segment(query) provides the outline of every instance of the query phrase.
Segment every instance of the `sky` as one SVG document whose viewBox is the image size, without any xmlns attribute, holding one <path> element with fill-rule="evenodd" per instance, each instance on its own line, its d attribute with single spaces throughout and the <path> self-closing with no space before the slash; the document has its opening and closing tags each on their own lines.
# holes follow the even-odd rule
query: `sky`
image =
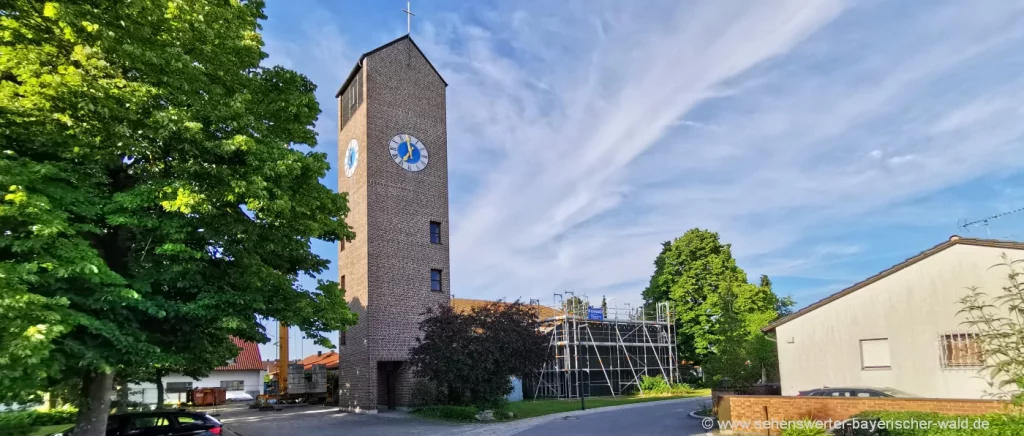
<svg viewBox="0 0 1024 436">
<path fill-rule="evenodd" d="M 697 226 L 720 233 L 751 280 L 769 274 L 777 294 L 791 295 L 802 308 L 953 236 L 1024 240 L 1024 212 L 965 227 L 964 223 L 1024 207 L 1024 105 L 1024 3 L 1014 2 L 771 1 L 456 1 L 422 0 L 412 2 L 412 36 L 447 82 L 450 213 L 451 287 L 454 297 L 509 300 L 537 298 L 552 305 L 554 292 L 570 291 L 615 305 L 638 304 L 662 244 Z M 268 0 L 263 28 L 267 64 L 291 68 L 314 80 L 323 112 L 316 126 L 319 150 L 327 153 L 333 168 L 321 183 L 336 190 L 338 173 L 336 91 L 360 55 L 406 33 L 405 0 Z M 291 358 L 311 354 L 320 349 L 293 331 Z M 333 262 L 337 256 L 332 244 L 316 243 L 312 249 Z M 263 345 L 263 358 L 277 358 L 275 347 Z M 333 265 L 322 276 L 336 280 L 339 272 Z"/>
</svg>

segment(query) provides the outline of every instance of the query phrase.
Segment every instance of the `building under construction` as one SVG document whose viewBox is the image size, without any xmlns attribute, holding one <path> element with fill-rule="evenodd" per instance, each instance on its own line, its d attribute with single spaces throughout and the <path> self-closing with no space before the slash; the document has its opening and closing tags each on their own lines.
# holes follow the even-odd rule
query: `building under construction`
<svg viewBox="0 0 1024 436">
<path fill-rule="evenodd" d="M 554 307 L 563 309 L 559 315 L 543 319 L 541 329 L 549 338 L 550 360 L 541 371 L 526 384 L 524 393 L 535 398 L 578 398 L 582 396 L 612 396 L 641 392 L 640 382 L 643 376 L 664 377 L 669 383 L 676 383 L 680 378 L 676 351 L 675 328 L 668 302 L 622 309 L 618 307 L 594 308 L 585 297 L 578 297 L 566 292 L 567 298 L 561 294 L 555 294 Z"/>
</svg>

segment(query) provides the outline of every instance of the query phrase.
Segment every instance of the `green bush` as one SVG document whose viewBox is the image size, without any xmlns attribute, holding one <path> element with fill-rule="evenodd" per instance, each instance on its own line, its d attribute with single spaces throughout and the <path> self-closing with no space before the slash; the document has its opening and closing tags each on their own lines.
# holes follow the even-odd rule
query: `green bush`
<svg viewBox="0 0 1024 436">
<path fill-rule="evenodd" d="M 829 435 L 824 425 L 815 421 L 807 419 L 793 423 L 782 431 L 782 436 L 820 436 Z"/>
<path fill-rule="evenodd" d="M 440 406 L 429 406 L 418 409 L 413 413 L 423 417 L 439 419 L 451 421 L 469 422 L 476 421 L 477 409 L 471 406 L 451 406 L 444 405 Z"/>
<path fill-rule="evenodd" d="M 901 436 L 936 435 L 941 436 L 953 436 L 981 434 L 995 436 L 1001 436 L 1020 435 L 1024 434 L 1024 415 L 995 413 L 980 415 L 952 415 L 929 412 L 900 412 L 870 411 L 858 414 L 857 418 L 868 419 L 878 419 L 885 422 L 886 429 L 872 433 L 878 435 Z M 915 423 L 917 428 L 895 428 L 899 425 L 905 427 L 906 423 Z M 923 428 L 919 422 L 928 422 L 928 428 Z M 985 428 L 975 427 L 983 424 L 988 426 Z M 853 434 L 872 434 L 862 432 Z"/>
<path fill-rule="evenodd" d="M 75 421 L 77 410 L 68 408 L 45 411 L 28 410 L 20 411 L 4 412 L 0 413 L 0 435 L 9 435 L 16 436 L 29 434 L 33 427 L 63 424 L 73 424 Z"/>
<path fill-rule="evenodd" d="M 15 412 L 6 412 L 0 413 L 0 434 L 5 435 L 19 436 L 29 434 L 33 425 L 31 424 L 32 418 L 32 411 L 17 411 Z"/>
<path fill-rule="evenodd" d="M 411 407 L 417 409 L 425 407 L 438 405 L 442 403 L 444 399 L 436 384 L 426 379 L 416 379 L 413 384 L 411 394 Z"/>
<path fill-rule="evenodd" d="M 679 394 L 685 394 L 694 391 L 689 385 L 680 383 L 670 384 L 663 377 L 657 376 L 642 376 L 640 385 L 643 395 L 656 395 Z"/>
</svg>

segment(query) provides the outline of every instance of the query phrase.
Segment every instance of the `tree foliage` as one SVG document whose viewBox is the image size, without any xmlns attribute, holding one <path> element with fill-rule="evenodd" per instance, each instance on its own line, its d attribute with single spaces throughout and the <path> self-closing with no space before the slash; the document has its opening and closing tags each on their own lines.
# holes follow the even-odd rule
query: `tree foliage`
<svg viewBox="0 0 1024 436">
<path fill-rule="evenodd" d="M 471 404 L 485 409 L 501 402 L 512 390 L 510 377 L 524 377 L 541 368 L 548 358 L 547 340 L 537 329 L 539 325 L 538 314 L 534 308 L 517 301 L 512 303 L 494 302 L 475 307 L 468 313 L 458 313 L 445 303 L 425 312 L 426 317 L 420 324 L 423 336 L 411 353 L 410 362 L 415 368 L 415 374 L 441 386 L 447 393 L 449 403 L 455 405 Z"/>
<path fill-rule="evenodd" d="M 788 295 L 783 297 L 777 297 L 776 309 L 777 315 L 779 318 L 787 316 L 793 313 L 793 309 L 795 305 L 795 300 L 790 296 Z M 773 293 L 772 288 L 772 283 L 770 279 L 767 275 L 761 274 L 759 287 Z"/>
<path fill-rule="evenodd" d="M 269 340 L 259 320 L 270 317 L 297 327 L 321 344 L 331 345 L 324 334 L 355 322 L 336 283 L 322 280 L 315 289 L 303 289 L 298 278 L 324 272 L 329 262 L 310 251 L 311 240 L 337 241 L 354 237 L 344 220 L 348 210 L 344 195 L 332 192 L 317 181 L 329 168 L 325 154 L 308 150 L 317 143 L 313 125 L 319 113 L 312 82 L 290 69 L 265 66 L 258 21 L 265 18 L 261 0 L 212 1 L 46 2 L 15 0 L 0 6 L 0 217 L 0 401 L 26 401 L 60 379 L 79 378 L 84 396 L 103 404 L 86 404 L 76 434 L 92 434 L 104 425 L 103 383 L 108 392 L 112 371 L 139 372 L 153 363 L 204 372 L 224 363 L 236 350 L 228 335 L 259 343 Z"/>
<path fill-rule="evenodd" d="M 961 307 L 958 313 L 967 319 L 962 323 L 973 334 L 972 341 L 976 341 L 980 346 L 980 359 L 983 361 L 980 374 L 993 390 L 991 394 L 996 397 L 1011 398 L 1016 405 L 1024 405 L 1024 270 L 1020 266 L 1023 260 L 1011 260 L 1004 252 L 1002 262 L 996 266 L 1006 268 L 1007 282 L 996 295 L 989 295 L 976 287 L 968 288 L 969 292 L 957 302 Z"/>
<path fill-rule="evenodd" d="M 562 302 L 562 311 L 569 315 L 583 317 L 587 317 L 588 313 L 588 308 L 586 303 L 578 296 L 571 296 Z"/>
<path fill-rule="evenodd" d="M 749 284 L 746 274 L 737 264 L 731 253 L 731 245 L 722 243 L 717 233 L 700 229 L 692 229 L 673 241 L 665 242 L 662 250 L 655 261 L 655 272 L 642 296 L 649 303 L 669 301 L 677 323 L 677 340 L 681 360 L 705 366 L 708 372 L 719 377 L 728 377 L 734 381 L 753 382 L 761 379 L 763 367 L 777 367 L 774 345 L 760 333 L 760 328 L 777 318 L 780 301 L 771 289 L 771 283 L 767 276 L 762 276 L 760 285 Z"/>
</svg>

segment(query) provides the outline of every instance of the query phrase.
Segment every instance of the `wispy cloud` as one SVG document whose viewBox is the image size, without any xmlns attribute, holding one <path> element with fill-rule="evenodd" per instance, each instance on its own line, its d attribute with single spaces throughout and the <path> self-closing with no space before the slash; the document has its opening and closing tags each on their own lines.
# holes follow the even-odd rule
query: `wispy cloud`
<svg viewBox="0 0 1024 436">
<path fill-rule="evenodd" d="M 997 62 L 1021 43 L 1020 10 L 1007 4 L 983 13 L 966 13 L 956 3 L 922 12 L 915 21 L 869 25 L 889 12 L 872 3 L 849 9 L 827 2 L 767 4 L 759 7 L 718 2 L 698 3 L 652 11 L 619 1 L 584 9 L 518 6 L 511 25 L 496 18 L 470 24 L 455 16 L 433 22 L 424 45 L 449 79 L 453 186 L 474 185 L 452 210 L 454 287 L 486 297 L 544 296 L 559 289 L 589 290 L 593 294 L 616 290 L 635 299 L 640 289 L 621 289 L 622 283 L 642 283 L 650 273 L 660 243 L 698 225 L 721 231 L 740 256 L 754 258 L 772 253 L 806 266 L 830 256 L 812 251 L 793 257 L 783 254 L 831 220 L 832 224 L 968 179 L 998 166 L 1017 165 L 1002 158 L 1024 131 L 1024 124 L 1008 121 L 1017 114 L 982 110 L 990 97 L 1011 102 L 1024 88 L 1011 74 L 974 70 L 979 62 Z M 776 262 L 763 273 L 782 274 L 796 265 Z"/>
<path fill-rule="evenodd" d="M 893 226 L 923 223 L 949 236 L 939 224 L 972 212 L 969 200 L 921 202 L 920 198 L 994 173 L 1019 171 L 1021 145 L 1024 123 L 1020 123 L 1024 81 L 1019 72 L 1024 31 L 1021 6 L 1010 2 L 986 3 L 983 8 L 956 2 L 919 4 L 821 1 L 755 3 L 726 1 L 642 3 L 610 1 L 567 2 L 435 3 L 431 12 L 419 14 L 414 37 L 448 81 L 449 156 L 451 191 L 453 289 L 457 296 L 550 298 L 550 292 L 571 289 L 635 300 L 649 277 L 661 243 L 697 225 L 721 232 L 752 275 L 814 272 L 825 279 L 836 262 L 873 256 L 851 228 L 871 236 Z M 321 144 L 333 144 L 334 90 L 358 54 L 387 39 L 346 32 L 354 19 L 325 2 L 323 8 L 305 7 L 307 20 L 267 39 L 272 56 L 308 74 L 321 85 Z"/>
</svg>

